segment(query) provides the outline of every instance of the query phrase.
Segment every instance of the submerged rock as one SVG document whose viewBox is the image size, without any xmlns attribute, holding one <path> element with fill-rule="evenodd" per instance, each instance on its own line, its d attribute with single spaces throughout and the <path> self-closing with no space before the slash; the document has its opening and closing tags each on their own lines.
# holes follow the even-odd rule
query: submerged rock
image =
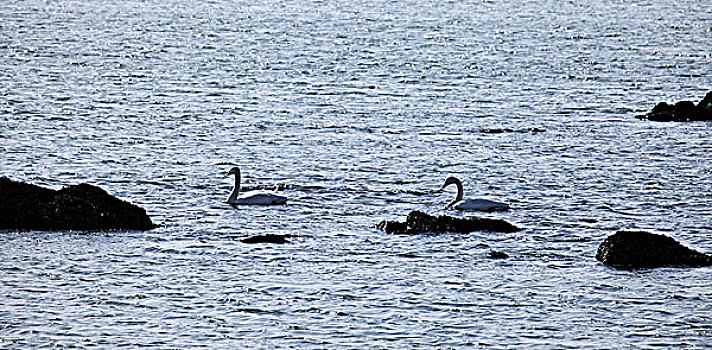
<svg viewBox="0 0 712 350">
<path fill-rule="evenodd" d="M 495 251 L 491 251 L 488 253 L 488 257 L 491 259 L 505 259 L 509 258 L 509 255 L 503 252 Z"/>
<path fill-rule="evenodd" d="M 697 105 L 690 101 L 681 101 L 671 105 L 665 102 L 660 102 L 647 114 L 638 117 L 641 119 L 647 119 L 653 121 L 676 121 L 680 122 L 695 121 L 707 121 L 712 120 L 712 90 L 706 94 L 706 95 Z"/>
<path fill-rule="evenodd" d="M 418 211 L 413 211 L 407 215 L 406 222 L 390 221 L 382 221 L 375 226 L 376 228 L 392 234 L 409 234 L 432 233 L 467 233 L 477 231 L 510 232 L 515 232 L 520 230 L 520 229 L 506 221 L 498 219 L 480 218 L 475 217 L 465 218 L 458 218 L 442 215 L 437 217 Z"/>
<path fill-rule="evenodd" d="M 42 231 L 57 230 L 148 230 L 156 227 L 142 208 L 112 196 L 102 189 L 93 185 L 83 184 L 69 186 L 57 191 L 26 183 L 14 181 L 5 177 L 0 177 L 0 229 L 13 230 L 38 230 Z"/>
<path fill-rule="evenodd" d="M 250 244 L 263 243 L 280 244 L 284 244 L 289 242 L 284 235 L 266 234 L 268 235 L 262 235 L 254 236 L 242 239 L 240 242 Z"/>
<path fill-rule="evenodd" d="M 635 269 L 684 266 L 693 267 L 712 266 L 712 257 L 684 246 L 671 237 L 644 231 L 619 231 L 604 240 L 598 247 L 596 259 L 609 266 L 620 269 Z"/>
</svg>

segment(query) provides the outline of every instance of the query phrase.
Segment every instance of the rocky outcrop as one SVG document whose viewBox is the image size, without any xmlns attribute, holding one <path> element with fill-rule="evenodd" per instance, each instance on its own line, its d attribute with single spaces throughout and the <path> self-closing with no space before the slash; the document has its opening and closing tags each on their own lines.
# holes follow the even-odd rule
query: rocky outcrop
<svg viewBox="0 0 712 350">
<path fill-rule="evenodd" d="M 474 217 L 466 218 L 456 218 L 444 215 L 438 216 L 434 216 L 418 211 L 413 211 L 407 215 L 406 222 L 390 221 L 382 221 L 375 226 L 376 228 L 392 234 L 410 234 L 433 233 L 468 233 L 476 231 L 511 232 L 519 231 L 520 229 L 506 221 L 497 219 L 481 218 Z"/>
<path fill-rule="evenodd" d="M 675 121 L 679 122 L 698 121 L 708 121 L 712 120 L 712 90 L 706 94 L 706 96 L 700 102 L 696 104 L 690 101 L 681 101 L 671 105 L 665 102 L 660 102 L 654 107 L 650 113 L 638 117 L 641 119 L 647 119 L 653 121 Z"/>
<path fill-rule="evenodd" d="M 267 234 L 265 235 L 252 236 L 247 238 L 241 239 L 242 243 L 250 244 L 263 243 L 280 244 L 284 244 L 290 242 L 286 238 L 286 236 L 273 234 Z"/>
<path fill-rule="evenodd" d="M 664 267 L 677 267 L 686 266 L 691 267 L 712 266 L 712 257 L 684 246 L 671 237 L 644 231 L 619 231 L 604 240 L 598 247 L 596 259 L 609 266 L 619 269 L 638 269 Z"/>
<path fill-rule="evenodd" d="M 72 185 L 59 190 L 53 190 L 26 183 L 14 181 L 5 177 L 0 177 L 0 229 L 11 230 L 38 230 L 42 231 L 59 230 L 148 230 L 156 227 L 142 208 L 112 196 L 99 187 L 87 184 Z"/>
</svg>

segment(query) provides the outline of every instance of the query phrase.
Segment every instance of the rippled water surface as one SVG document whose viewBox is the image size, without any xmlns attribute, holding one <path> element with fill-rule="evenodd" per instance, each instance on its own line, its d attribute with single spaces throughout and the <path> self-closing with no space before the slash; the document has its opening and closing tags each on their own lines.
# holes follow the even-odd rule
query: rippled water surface
<svg viewBox="0 0 712 350">
<path fill-rule="evenodd" d="M 611 270 L 595 260 L 597 244 L 620 228 L 639 228 L 665 233 L 698 250 L 712 252 L 712 123 L 654 123 L 635 119 L 659 101 L 700 100 L 712 87 L 712 3 L 706 0 L 594 1 L 339 1 L 104 1 L 0 1 L 0 175 L 54 188 L 87 181 L 144 208 L 161 227 L 148 232 L 0 232 L 0 344 L 1 348 L 329 348 L 704 348 L 712 346 L 712 295 L 710 269 L 665 269 L 631 272 Z M 508 234 L 482 232 L 465 235 L 391 236 L 372 228 L 380 220 L 402 219 L 412 209 L 438 214 L 455 193 L 431 194 L 449 174 L 463 179 L 467 193 L 507 200 L 515 210 L 482 216 L 504 218 L 525 230 Z M 224 204 L 232 182 L 223 176 L 234 163 L 241 166 L 247 188 L 276 187 L 292 201 L 286 206 L 234 208 Z M 247 245 L 240 238 L 266 233 L 293 235 L 287 245 Z M 487 255 L 492 250 L 508 253 L 509 259 L 492 261 Z"/>
</svg>

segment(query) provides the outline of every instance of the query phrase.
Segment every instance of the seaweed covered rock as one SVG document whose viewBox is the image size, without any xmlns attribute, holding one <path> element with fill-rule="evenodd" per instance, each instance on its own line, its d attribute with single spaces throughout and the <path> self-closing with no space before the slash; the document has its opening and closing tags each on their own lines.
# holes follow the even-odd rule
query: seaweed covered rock
<svg viewBox="0 0 712 350">
<path fill-rule="evenodd" d="M 706 95 L 700 102 L 696 104 L 690 101 L 681 101 L 671 105 L 665 102 L 660 102 L 652 109 L 650 113 L 638 117 L 640 118 L 655 121 L 675 121 L 679 122 L 696 121 L 707 121 L 712 120 L 712 90 L 706 94 Z"/>
<path fill-rule="evenodd" d="M 691 267 L 712 266 L 712 257 L 684 246 L 671 237 L 644 231 L 619 231 L 604 240 L 598 247 L 596 259 L 609 266 L 619 269 L 634 269 L 687 266 Z"/>
<path fill-rule="evenodd" d="M 375 226 L 376 228 L 392 234 L 409 234 L 432 233 L 467 233 L 477 231 L 510 232 L 515 232 L 520 230 L 520 229 L 506 221 L 498 219 L 480 218 L 475 217 L 465 218 L 459 218 L 443 215 L 437 217 L 418 211 L 413 211 L 408 214 L 405 222 L 391 221 L 382 221 Z"/>
<path fill-rule="evenodd" d="M 13 230 L 38 230 L 42 231 L 57 230 L 111 230 L 115 229 L 132 230 L 148 230 L 156 227 L 142 208 L 112 196 L 102 189 L 93 185 L 83 184 L 69 186 L 57 191 L 26 183 L 14 181 L 5 177 L 0 177 L 0 229 Z"/>
</svg>

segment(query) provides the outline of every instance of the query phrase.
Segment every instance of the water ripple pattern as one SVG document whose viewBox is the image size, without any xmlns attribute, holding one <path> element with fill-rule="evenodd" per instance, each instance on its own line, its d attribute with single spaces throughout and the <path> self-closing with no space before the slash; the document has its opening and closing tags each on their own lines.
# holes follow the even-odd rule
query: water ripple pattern
<svg viewBox="0 0 712 350">
<path fill-rule="evenodd" d="M 708 0 L 574 1 L 412 1 L 334 0 L 215 1 L 146 0 L 139 1 L 13 0 L 0 3 L 0 175 L 54 188 L 86 181 L 143 207 L 161 227 L 149 232 L 1 232 L 0 242 L 0 348 L 152 348 L 159 349 L 312 348 L 508 348 L 527 349 L 614 348 L 706 348 L 712 346 L 712 279 L 707 268 L 627 272 L 608 269 L 594 259 L 598 243 L 620 228 L 645 229 L 665 233 L 701 251 L 712 252 L 712 123 L 655 123 L 634 119 L 661 101 L 698 100 L 712 88 L 712 5 Z M 512 204 L 509 212 L 482 215 L 506 219 L 525 230 L 508 234 L 390 236 L 371 227 L 380 220 L 402 219 L 411 209 L 441 214 L 454 193 L 432 194 L 450 174 L 463 179 L 468 196 L 490 196 Z M 234 208 L 224 203 L 233 182 L 224 176 L 232 165 L 240 165 L 246 189 L 274 188 L 291 199 L 286 206 Z M 239 239 L 260 234 L 291 235 L 287 245 L 246 245 Z M 510 259 L 489 260 L 491 250 L 506 252 Z"/>
</svg>

